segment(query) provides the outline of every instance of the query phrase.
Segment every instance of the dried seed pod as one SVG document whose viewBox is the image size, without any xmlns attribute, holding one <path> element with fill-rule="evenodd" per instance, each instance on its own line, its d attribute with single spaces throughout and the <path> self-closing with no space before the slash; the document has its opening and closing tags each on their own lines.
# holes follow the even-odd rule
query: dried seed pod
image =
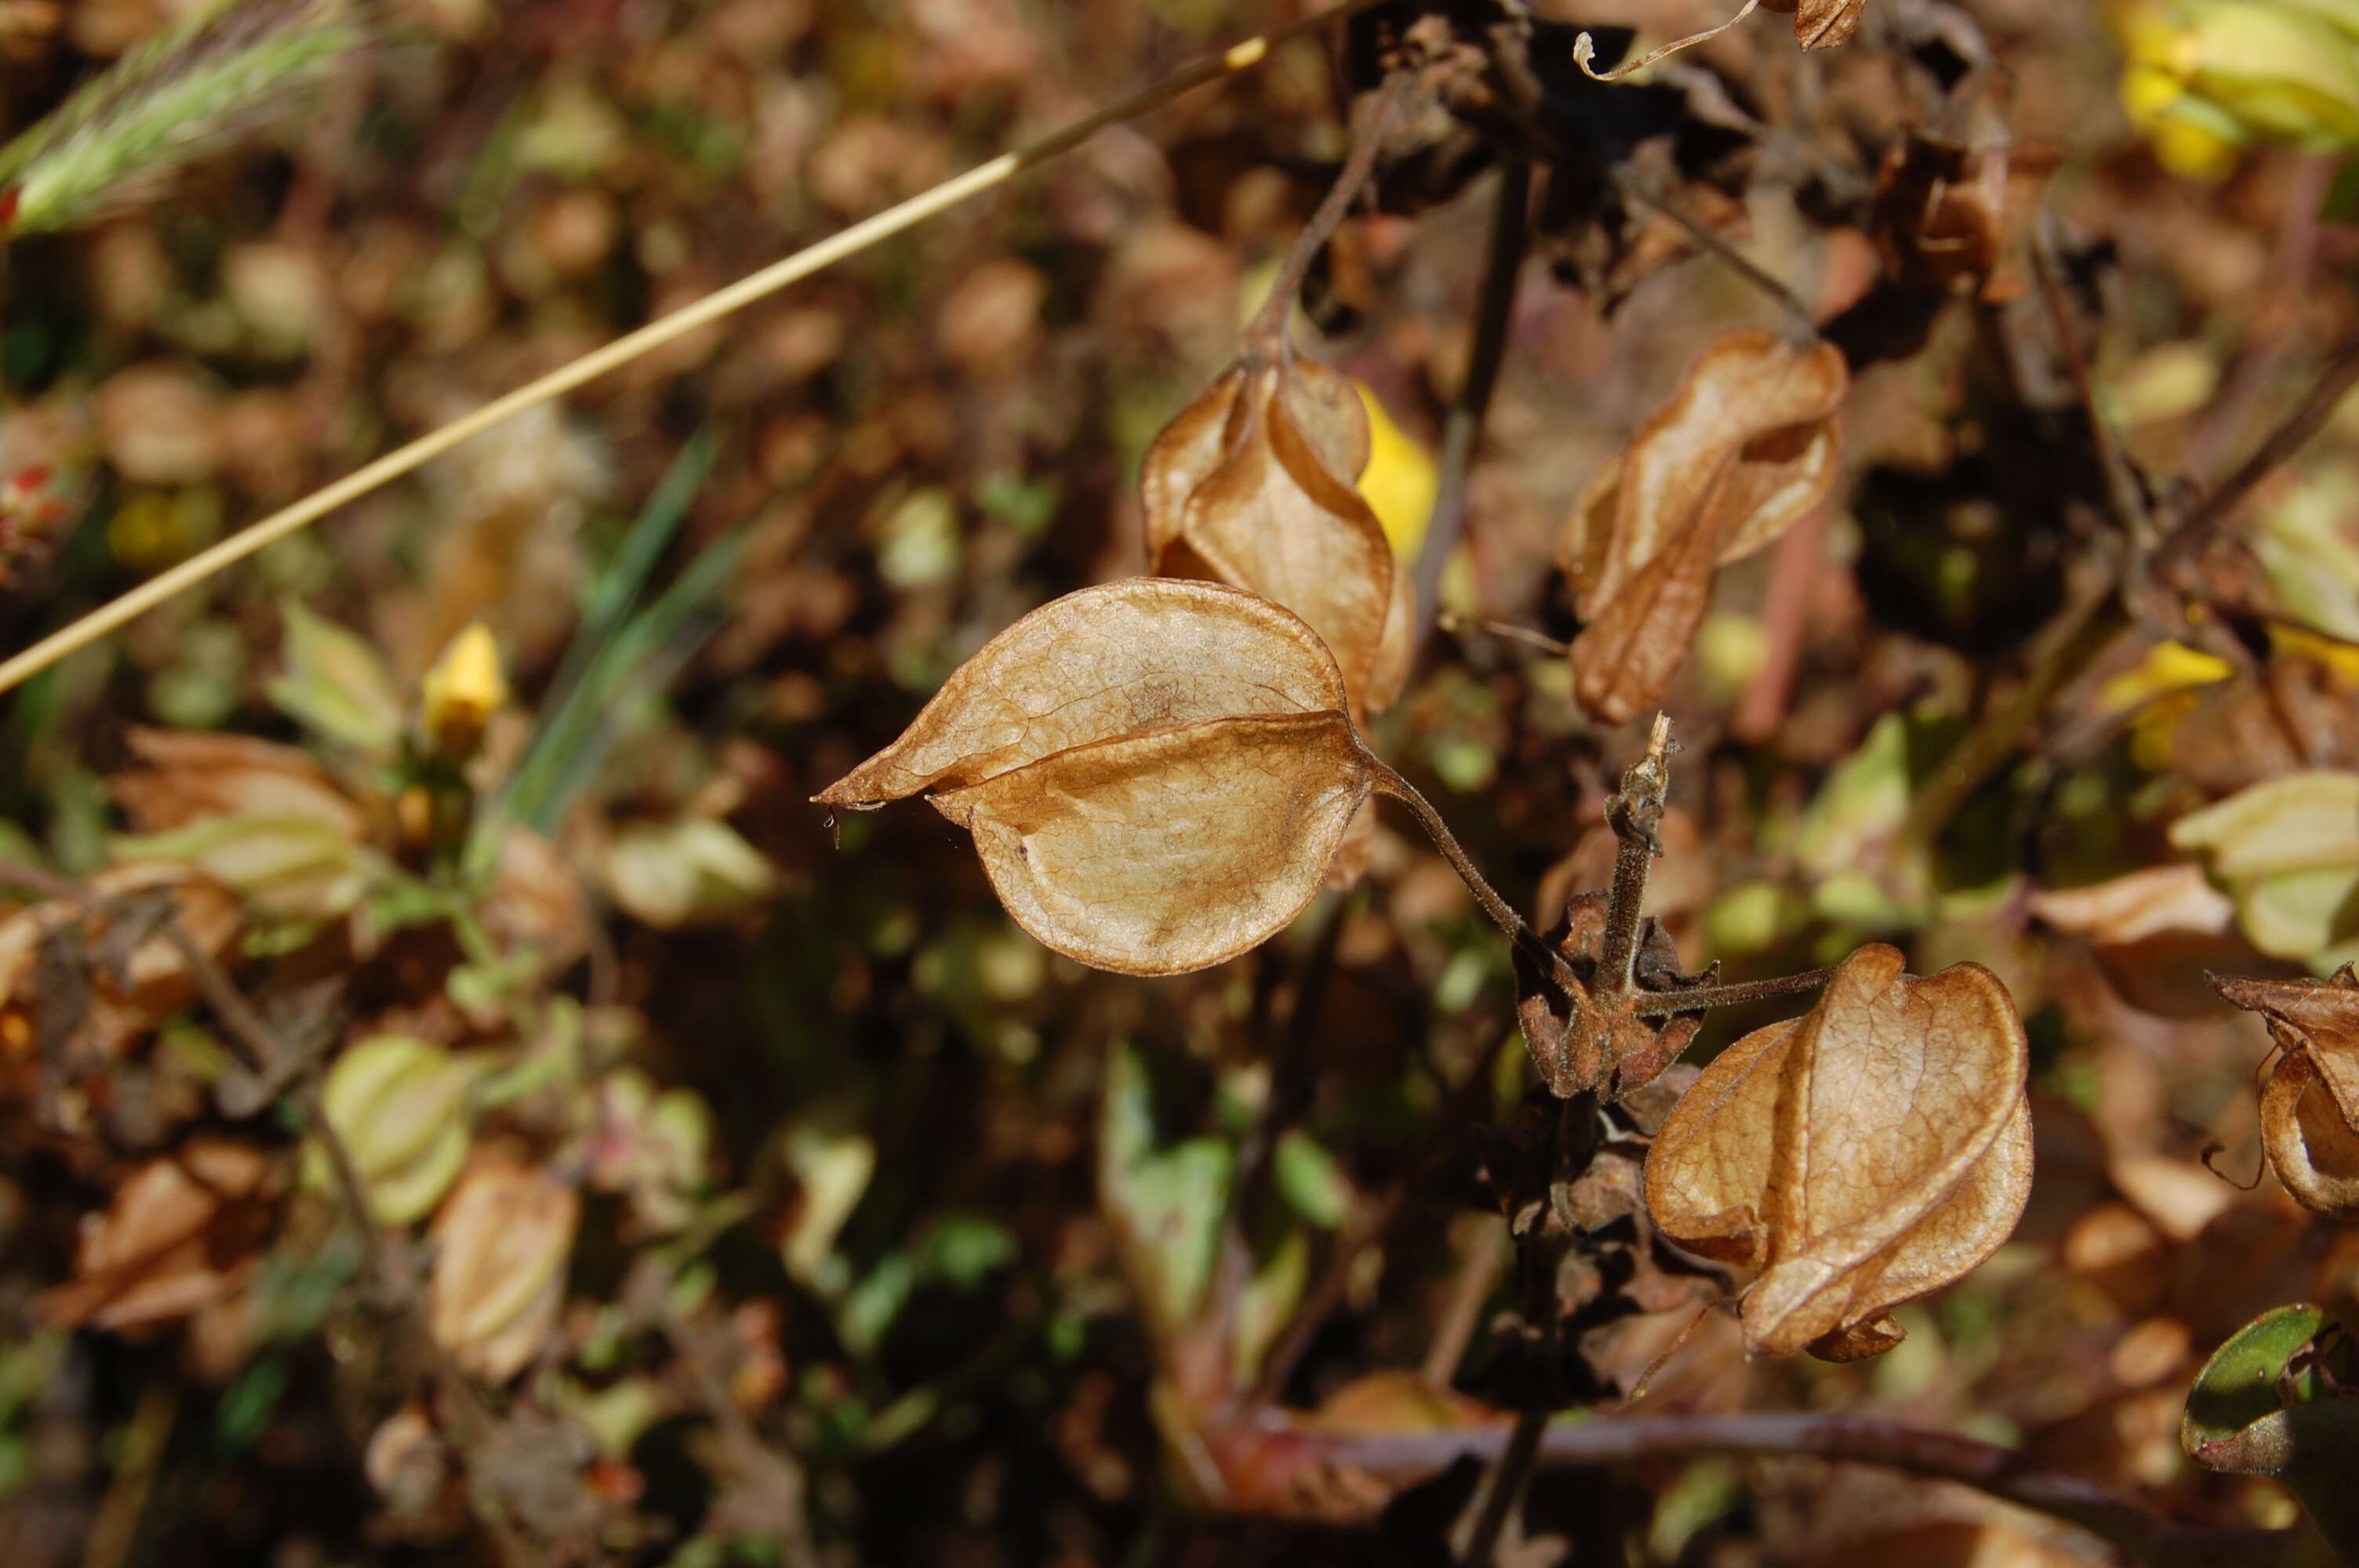
<svg viewBox="0 0 2359 1568">
<path fill-rule="evenodd" d="M 960 667 L 898 740 L 815 798 L 832 808 L 864 810 L 919 794 L 973 834 L 994 887 L 1017 923 L 1050 947 L 1100 968 L 1136 974 L 1179 973 L 1243 954 L 1288 923 L 1313 896 L 1372 781 L 1340 669 L 1310 626 L 1256 595 L 1203 582 L 1139 579 L 1083 589 L 1024 616 Z"/>
<path fill-rule="evenodd" d="M 2264 1150 L 2270 1165 L 2288 1192 L 2309 1210 L 2338 1219 L 2359 1219 L 2359 974 L 2347 963 L 2328 980 L 2267 980 L 2225 976 L 2213 979 L 2214 989 L 2234 1006 L 2263 1014 L 2283 1055 L 2273 1070 L 2260 1105 Z"/>
<path fill-rule="evenodd" d="M 1158 575 L 1216 580 L 1256 592 L 1298 614 L 1328 644 L 1359 713 L 1376 713 L 1391 704 L 1406 678 L 1413 642 L 1414 594 L 1375 513 L 1353 485 L 1369 462 L 1372 438 L 1366 411 L 1348 376 L 1289 354 L 1270 364 L 1247 360 L 1228 371 L 1158 434 L 1142 465 L 1141 489 L 1151 557 Z"/>
<path fill-rule="evenodd" d="M 1986 968 L 1962 963 L 1924 979 L 1905 975 L 1897 949 L 1871 945 L 1844 961 L 1809 1015 L 1748 1034 L 1711 1063 L 1666 1122 L 1647 1160 L 1647 1206 L 1658 1227 L 1690 1250 L 1763 1271 L 1740 1308 L 1749 1348 L 1843 1360 L 1880 1353 L 1902 1337 L 1889 1309 L 1960 1278 L 2005 1241 L 2028 1196 L 2031 1160 L 2025 1034 L 2005 988 Z"/>
<path fill-rule="evenodd" d="M 1723 336 L 1700 355 L 1675 395 L 1590 482 L 1559 537 L 1558 560 L 1579 591 L 1578 608 L 1586 624 L 1571 649 L 1577 697 L 1591 712 L 1609 722 L 1622 722 L 1655 701 L 1667 687 L 1705 612 L 1714 569 L 1764 548 L 1826 500 L 1839 473 L 1840 447 L 1836 418 L 1849 384 L 1843 355 L 1825 341 L 1799 349 L 1771 333 L 1747 331 Z"/>
</svg>

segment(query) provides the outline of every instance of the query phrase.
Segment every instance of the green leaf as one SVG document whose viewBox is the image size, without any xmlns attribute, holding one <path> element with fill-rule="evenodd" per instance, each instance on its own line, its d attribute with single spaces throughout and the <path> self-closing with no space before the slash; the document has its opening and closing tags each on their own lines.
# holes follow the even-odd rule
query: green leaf
<svg viewBox="0 0 2359 1568">
<path fill-rule="evenodd" d="M 404 704 L 376 650 L 362 637 L 289 601 L 284 608 L 286 628 L 282 649 L 288 673 L 271 682 L 266 691 L 272 702 L 288 716 L 324 737 L 374 755 L 389 755 L 398 747 L 404 721 Z"/>
<path fill-rule="evenodd" d="M 2273 1308 L 2230 1337 L 2209 1359 L 2191 1390 L 2181 1423 L 2181 1447 L 2198 1465 L 2220 1472 L 2274 1476 L 2293 1492 L 2342 1561 L 2359 1562 L 2359 1497 L 2350 1481 L 2359 1471 L 2359 1399 L 2346 1394 L 2350 1367 L 2349 1343 L 2321 1309 L 2303 1303 Z M 2321 1362 L 2332 1362 L 2337 1375 L 2329 1378 Z"/>
<path fill-rule="evenodd" d="M 1147 1074 L 1135 1047 L 1118 1043 L 1110 1055 L 1101 1119 L 1100 1196 L 1127 1258 L 1130 1272 L 1147 1285 L 1148 1318 L 1165 1334 L 1174 1333 L 1193 1316 L 1212 1276 L 1222 1215 L 1234 1166 L 1234 1152 L 1226 1141 L 1199 1137 L 1158 1152 L 1153 1147 L 1154 1126 Z"/>
</svg>

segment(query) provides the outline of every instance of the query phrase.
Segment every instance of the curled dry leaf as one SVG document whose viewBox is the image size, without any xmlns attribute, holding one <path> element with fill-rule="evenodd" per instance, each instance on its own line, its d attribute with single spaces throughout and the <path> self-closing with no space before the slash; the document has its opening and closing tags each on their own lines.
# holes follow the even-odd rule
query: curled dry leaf
<svg viewBox="0 0 2359 1568">
<path fill-rule="evenodd" d="M 2023 234 L 2063 151 L 2055 144 L 1968 144 L 1919 131 L 1893 142 L 1879 170 L 1871 219 L 1873 235 L 1887 273 L 1909 286 L 1976 293 L 1984 299 L 2004 302 L 2026 291 L 2027 268 L 2022 257 Z"/>
<path fill-rule="evenodd" d="M 579 1195 L 546 1172 L 499 1154 L 484 1154 L 471 1164 L 438 1216 L 430 1234 L 438 1251 L 429 1289 L 429 1323 L 435 1339 L 463 1370 L 492 1382 L 506 1381 L 534 1358 L 557 1322 L 563 1299 L 567 1263 L 579 1217 Z"/>
<path fill-rule="evenodd" d="M 77 1247 L 75 1278 L 40 1298 L 45 1314 L 62 1325 L 125 1331 L 184 1318 L 241 1287 L 271 1222 L 273 1188 L 269 1160 L 250 1146 L 205 1137 L 172 1154 L 145 1162 L 116 1190 L 104 1214 L 86 1217 Z"/>
<path fill-rule="evenodd" d="M 237 816 L 299 818 L 321 824 L 346 839 L 359 840 L 368 829 L 363 812 L 328 773 L 300 750 L 232 734 L 131 727 L 125 737 L 136 765 L 109 776 L 107 787 L 136 833 L 163 833 L 207 819 Z"/>
<path fill-rule="evenodd" d="M 1798 41 L 1805 50 L 1836 47 L 1849 41 L 1858 29 L 1866 0 L 1761 0 L 1764 10 L 1794 16 L 1793 29 Z"/>
<path fill-rule="evenodd" d="M 1203 968 L 1245 952 L 1281 928 L 1310 901 L 1373 778 L 1335 660 L 1300 619 L 1255 595 L 1208 583 L 1139 579 L 1083 589 L 1024 616 L 961 666 L 899 739 L 815 798 L 832 808 L 866 810 L 919 794 L 973 835 L 987 873 L 1011 915 L 1043 944 L 1096 968 L 1135 974 L 1169 974 Z"/>
<path fill-rule="evenodd" d="M 1704 615 L 1714 569 L 1763 549 L 1825 501 L 1838 475 L 1840 450 L 1836 417 L 1849 384 L 1843 355 L 1827 342 L 1799 349 L 1774 334 L 1748 330 L 1722 337 L 1699 357 L 1678 392 L 1588 485 L 1559 539 L 1558 560 L 1576 587 L 1584 627 L 1571 651 L 1577 695 L 1590 711 L 1611 723 L 1625 721 L 1662 695 Z"/>
<path fill-rule="evenodd" d="M 2027 902 L 2030 914 L 2051 929 L 2085 938 L 2097 968 L 2122 999 L 2141 1011 L 2167 1017 L 2191 1017 L 2216 1011 L 2217 1003 L 2203 972 L 2249 957 L 2246 946 L 2235 935 L 2236 905 L 2212 885 L 2199 864 L 2186 862 L 2139 870 L 2100 883 L 2034 892 Z"/>
<path fill-rule="evenodd" d="M 1366 410 L 1349 377 L 1289 353 L 1273 364 L 1249 360 L 1232 368 L 1159 433 L 1143 461 L 1141 486 L 1150 556 L 1158 575 L 1218 580 L 1258 594 L 1298 614 L 1326 643 L 1342 671 L 1357 714 L 1375 713 L 1391 705 L 1406 677 L 1413 643 L 1413 593 L 1375 513 L 1353 485 L 1370 460 L 1372 439 Z"/>
<path fill-rule="evenodd" d="M 1902 1337 L 1889 1309 L 1956 1280 L 1993 1252 L 2011 1232 L 2027 1197 L 2032 1167 L 2025 1036 L 2006 987 L 1984 968 L 1962 963 L 1924 979 L 1905 975 L 1899 951 L 1877 944 L 1851 955 L 1810 1014 L 1747 1034 L 1713 1061 L 1668 1119 L 1647 1162 L 1647 1207 L 1659 1228 L 1691 1251 L 1763 1271 L 1740 1308 L 1748 1349 L 1844 1360 L 1882 1352 Z"/>
<path fill-rule="evenodd" d="M 2308 1209 L 2338 1219 L 2359 1219 L 2359 974 L 2347 963 L 2330 980 L 2267 980 L 2223 976 L 2212 982 L 2221 997 L 2240 1009 L 2263 1014 L 2282 1054 L 2263 1094 L 2261 1114 L 2265 1155 L 2286 1189 Z"/>
</svg>

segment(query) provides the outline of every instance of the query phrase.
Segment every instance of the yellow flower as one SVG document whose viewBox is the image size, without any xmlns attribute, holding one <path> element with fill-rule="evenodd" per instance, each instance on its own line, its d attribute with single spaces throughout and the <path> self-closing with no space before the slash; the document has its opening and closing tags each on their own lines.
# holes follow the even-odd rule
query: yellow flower
<svg viewBox="0 0 2359 1568">
<path fill-rule="evenodd" d="M 1395 422 L 1379 400 L 1364 384 L 1353 384 L 1368 416 L 1371 442 L 1369 461 L 1355 486 L 1380 523 L 1397 559 L 1406 564 L 1415 561 L 1427 527 L 1440 481 L 1431 456 Z"/>
<path fill-rule="evenodd" d="M 2215 180 L 2233 168 L 2238 148 L 2263 140 L 2322 152 L 2359 146 L 2359 14 L 2344 0 L 2123 0 L 2111 14 L 2126 58 L 2119 93 L 2128 117 L 2153 140 L 2158 158 L 2174 173 Z"/>
<path fill-rule="evenodd" d="M 480 743 L 492 717 L 507 699 L 508 691 L 496 643 L 487 626 L 473 622 L 455 636 L 423 678 L 420 726 L 429 743 L 446 754 L 462 756 L 472 753 Z"/>
</svg>

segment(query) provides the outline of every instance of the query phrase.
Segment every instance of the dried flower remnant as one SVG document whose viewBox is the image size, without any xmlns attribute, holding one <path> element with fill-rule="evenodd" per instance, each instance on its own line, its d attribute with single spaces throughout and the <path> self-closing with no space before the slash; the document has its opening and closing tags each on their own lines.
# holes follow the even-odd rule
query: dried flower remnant
<svg viewBox="0 0 2359 1568">
<path fill-rule="evenodd" d="M 1289 612 L 1250 593 L 1203 582 L 1136 579 L 1071 593 L 1017 621 L 960 667 L 898 740 L 815 798 L 832 808 L 866 810 L 919 794 L 973 834 L 994 887 L 1016 920 L 1048 946 L 1097 968 L 1135 974 L 1171 974 L 1207 967 L 1248 950 L 1285 925 L 1310 902 L 1375 776 L 1353 723 L 1343 674 L 1311 629 Z"/>
<path fill-rule="evenodd" d="M 430 1232 L 437 1252 L 429 1291 L 428 1321 L 435 1340 L 463 1370 L 491 1382 L 506 1381 L 531 1362 L 556 1325 L 564 1296 L 566 1266 L 579 1217 L 579 1195 L 544 1170 L 522 1164 L 503 1154 L 486 1154 L 469 1166 L 438 1216 Z"/>
<path fill-rule="evenodd" d="M 2263 1014 L 2281 1055 L 2264 1091 L 2261 1110 L 2264 1152 L 2282 1184 L 2304 1207 L 2335 1219 L 2359 1219 L 2359 973 L 2346 963 L 2329 980 L 2267 980 L 2235 977 L 2216 977 L 2213 989 L 2234 1007 Z"/>
<path fill-rule="evenodd" d="M 1901 1339 L 1891 1308 L 1961 1278 L 2006 1239 L 2028 1195 L 2031 1168 L 2027 1041 L 2006 989 L 1986 968 L 1962 963 L 1924 979 L 1905 975 L 1899 951 L 1879 945 L 1858 949 L 1838 969 L 1819 1003 L 1803 1018 L 1754 1032 L 1716 1057 L 1669 1116 L 1647 1162 L 1647 1207 L 1658 1227 L 1682 1246 L 1709 1257 L 1761 1270 L 1739 1314 L 1749 1349 L 1846 1360 L 1880 1353 Z"/>
<path fill-rule="evenodd" d="M 1848 42 L 1859 28 L 1866 0 L 1761 0 L 1764 10 L 1792 15 L 1795 38 L 1804 50 L 1832 48 Z"/>
<path fill-rule="evenodd" d="M 1825 501 L 1838 477 L 1840 449 L 1836 419 L 1849 384 L 1843 359 L 1831 343 L 1799 349 L 1773 334 L 1748 330 L 1719 338 L 1691 366 L 1679 392 L 1589 483 L 1558 540 L 1558 563 L 1575 585 L 1584 628 L 1571 648 L 1576 694 L 1590 712 L 1609 722 L 1623 722 L 1661 697 L 1703 617 L 1715 569 L 1763 549 Z"/>
<path fill-rule="evenodd" d="M 1151 560 L 1158 576 L 1213 579 L 1259 594 L 1299 615 L 1329 645 L 1360 715 L 1380 712 L 1399 694 L 1412 649 L 1413 591 L 1375 510 L 1354 486 L 1371 460 L 1372 438 L 1367 412 L 1349 377 L 1283 351 L 1271 362 L 1250 357 L 1230 370 L 1160 432 L 1143 460 L 1141 488 Z"/>
<path fill-rule="evenodd" d="M 60 1324 L 126 1331 L 187 1317 L 242 1287 L 270 1223 L 273 1207 L 271 1163 L 259 1151 L 225 1140 L 201 1137 L 173 1154 L 142 1163 L 117 1189 L 104 1214 L 87 1217 L 76 1250 L 75 1278 L 41 1297 L 43 1313 Z"/>
</svg>

